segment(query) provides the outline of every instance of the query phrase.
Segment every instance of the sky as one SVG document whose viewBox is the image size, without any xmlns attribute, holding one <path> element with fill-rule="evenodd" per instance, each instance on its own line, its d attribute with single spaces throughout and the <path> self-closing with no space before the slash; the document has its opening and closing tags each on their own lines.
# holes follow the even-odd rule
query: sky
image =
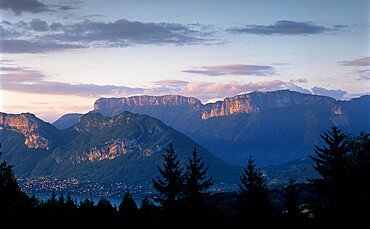
<svg viewBox="0 0 370 229">
<path fill-rule="evenodd" d="M 167 0 L 147 1 L 129 0 L 0 0 L 0 112 L 17 113 L 29 112 L 50 123 L 67 113 L 86 113 L 93 109 L 93 103 L 100 97 L 126 97 L 136 95 L 159 95 L 176 94 L 198 98 L 204 103 L 213 102 L 244 93 L 287 89 L 304 93 L 330 96 L 336 99 L 346 100 L 370 93 L 370 1 L 312 0 L 308 1 L 282 0 L 271 1 L 255 0 L 189 0 L 185 1 Z"/>
</svg>

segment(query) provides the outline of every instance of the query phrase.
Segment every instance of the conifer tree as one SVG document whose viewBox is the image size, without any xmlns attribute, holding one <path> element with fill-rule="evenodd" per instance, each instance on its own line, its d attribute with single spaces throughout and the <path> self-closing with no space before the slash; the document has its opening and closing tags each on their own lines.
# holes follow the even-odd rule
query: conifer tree
<svg viewBox="0 0 370 229">
<path fill-rule="evenodd" d="M 158 175 L 156 180 L 152 179 L 154 188 L 159 192 L 161 196 L 157 198 L 162 206 L 167 212 L 172 213 L 176 206 L 178 201 L 181 197 L 183 192 L 183 182 L 184 184 L 183 169 L 179 165 L 180 162 L 177 158 L 177 154 L 173 148 L 172 144 L 170 142 L 169 147 L 166 151 L 166 153 L 162 154 L 164 161 L 163 165 L 163 169 L 158 166 L 158 168 L 160 175 L 159 177 Z"/>
<path fill-rule="evenodd" d="M 321 176 L 321 178 L 313 179 L 308 179 L 311 183 L 317 187 L 319 192 L 327 198 L 327 203 L 326 212 L 333 217 L 338 215 L 338 211 L 342 206 L 344 196 L 344 192 L 347 158 L 349 150 L 349 147 L 346 140 L 347 136 L 337 127 L 332 127 L 330 131 L 321 136 L 325 143 L 322 147 L 315 146 L 314 152 L 316 153 L 316 157 L 310 155 L 310 157 L 315 163 L 314 168 Z"/>
<path fill-rule="evenodd" d="M 239 187 L 239 192 L 237 196 L 238 201 L 240 205 L 239 212 L 239 217 L 244 218 L 249 218 L 252 223 L 269 223 L 269 219 L 272 215 L 272 206 L 267 185 L 266 184 L 266 179 L 262 173 L 260 169 L 256 168 L 255 161 L 250 155 L 241 177 L 241 181 L 242 183 Z"/>
<path fill-rule="evenodd" d="M 204 167 L 204 161 L 202 161 L 203 158 L 199 156 L 199 152 L 197 150 L 195 146 L 194 146 L 191 158 L 188 158 L 188 164 L 186 164 L 186 168 L 185 179 L 186 182 L 185 187 L 185 200 L 190 211 L 193 215 L 201 216 L 202 213 L 204 213 L 204 201 L 206 196 L 210 194 L 210 192 L 206 192 L 207 189 L 214 184 L 213 178 L 206 179 L 206 173 L 209 167 Z"/>
</svg>

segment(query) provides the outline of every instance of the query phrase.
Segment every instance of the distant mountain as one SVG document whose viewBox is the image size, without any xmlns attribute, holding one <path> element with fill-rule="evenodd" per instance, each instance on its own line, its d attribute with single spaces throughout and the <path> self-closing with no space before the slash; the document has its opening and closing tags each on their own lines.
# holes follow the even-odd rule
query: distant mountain
<svg viewBox="0 0 370 229">
<path fill-rule="evenodd" d="M 73 113 L 69 113 L 71 114 L 66 114 L 61 117 L 56 121 L 51 124 L 53 125 L 59 129 L 62 130 L 66 129 L 78 123 L 79 119 L 83 114 Z"/>
<path fill-rule="evenodd" d="M 140 115 L 127 112 L 123 112 L 115 117 L 105 117 L 98 113 L 90 113 L 82 116 L 77 124 L 65 130 L 60 130 L 50 124 L 44 122 L 31 114 L 19 114 L 19 115 L 0 113 L 0 136 L 2 144 L 3 159 L 13 165 L 17 175 L 21 177 L 39 177 L 48 176 L 62 179 L 75 178 L 81 181 L 88 181 L 113 184 L 119 182 L 132 185 L 146 185 L 151 184 L 151 179 L 158 175 L 157 166 L 163 163 L 161 155 L 171 142 L 183 163 L 190 157 L 193 147 L 196 146 L 209 167 L 209 174 L 219 183 L 237 182 L 239 178 L 239 168 L 226 163 L 215 156 L 200 145 L 184 135 L 167 126 L 157 119 L 144 115 Z"/>
<path fill-rule="evenodd" d="M 289 160 L 301 158 L 313 153 L 313 144 L 321 144 L 320 135 L 334 125 L 338 126 L 345 132 L 357 133 L 370 130 L 369 112 L 370 106 L 370 96 L 365 96 L 347 101 L 338 101 L 330 97 L 304 94 L 287 90 L 267 92 L 256 91 L 252 93 L 240 95 L 214 103 L 203 105 L 198 99 L 185 97 L 177 95 L 157 96 L 136 96 L 125 98 L 101 98 L 95 102 L 93 112 L 99 112 L 106 116 L 113 116 L 123 111 L 128 111 L 141 114 L 145 114 L 159 119 L 168 125 L 190 137 L 224 160 L 240 165 L 245 163 L 247 157 L 251 152 L 262 165 L 281 163 Z"/>
</svg>

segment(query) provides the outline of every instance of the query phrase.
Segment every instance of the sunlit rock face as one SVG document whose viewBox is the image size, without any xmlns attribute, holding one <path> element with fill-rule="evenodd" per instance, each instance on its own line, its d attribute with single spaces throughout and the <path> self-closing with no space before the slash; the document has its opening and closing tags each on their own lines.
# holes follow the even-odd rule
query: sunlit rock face
<svg viewBox="0 0 370 229">
<path fill-rule="evenodd" d="M 29 148 L 43 148 L 49 150 L 51 150 L 53 146 L 52 142 L 47 139 L 47 133 L 44 131 L 40 131 L 45 128 L 51 129 L 55 128 L 46 124 L 32 114 L 27 113 L 23 113 L 18 115 L 12 114 L 0 113 L 0 130 L 4 130 L 13 131 L 24 135 L 25 139 L 24 144 Z"/>
<path fill-rule="evenodd" d="M 219 101 L 215 103 L 203 104 L 199 100 L 195 98 L 176 95 L 158 96 L 136 96 L 125 98 L 102 98 L 97 100 L 94 105 L 94 111 L 111 116 L 119 113 L 122 111 L 128 111 L 143 114 L 147 114 L 160 119 L 165 122 L 168 120 L 164 116 L 170 116 L 170 113 L 177 113 L 185 115 L 188 117 L 199 117 L 202 119 L 207 119 L 212 117 L 225 116 L 241 113 L 250 113 L 272 108 L 286 107 L 303 104 L 317 104 L 315 105 L 327 104 L 335 106 L 336 100 L 332 98 L 321 96 L 316 96 L 294 92 L 287 90 L 270 92 L 262 92 L 256 91 L 252 93 L 239 95 Z M 172 124 L 170 119 L 167 124 Z"/>
<path fill-rule="evenodd" d="M 155 96 L 150 96 L 144 95 L 142 96 L 136 96 L 125 98 L 126 97 L 120 98 L 102 98 L 97 100 L 94 104 L 94 110 L 107 110 L 121 108 L 137 107 L 158 106 L 181 106 L 186 105 L 190 106 L 193 110 L 199 110 L 203 106 L 199 99 L 190 97 L 186 97 L 177 95 Z"/>
</svg>

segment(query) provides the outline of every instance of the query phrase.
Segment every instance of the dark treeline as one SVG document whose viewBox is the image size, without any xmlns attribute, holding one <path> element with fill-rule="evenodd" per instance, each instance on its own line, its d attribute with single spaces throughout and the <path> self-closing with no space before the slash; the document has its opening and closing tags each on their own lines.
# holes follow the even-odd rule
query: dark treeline
<svg viewBox="0 0 370 229">
<path fill-rule="evenodd" d="M 369 134 L 363 132 L 358 136 L 342 133 L 340 129 L 334 127 L 321 136 L 325 143 L 322 147 L 315 146 L 314 155 L 310 156 L 315 163 L 314 168 L 322 177 L 315 179 L 308 179 L 308 183 L 298 184 L 292 179 L 285 188 L 273 190 L 268 188 L 265 177 L 257 166 L 251 155 L 248 160 L 240 177 L 240 184 L 238 190 L 234 192 L 212 193 L 207 190 L 215 183 L 212 177 L 207 177 L 207 168 L 204 161 L 195 147 L 184 168 L 180 168 L 180 162 L 174 149 L 171 144 L 163 155 L 163 165 L 158 167 L 158 175 L 153 181 L 153 185 L 158 194 L 154 199 L 144 198 L 138 207 L 131 194 L 128 189 L 117 210 L 108 200 L 102 198 L 96 203 L 88 199 L 78 202 L 69 196 L 61 195 L 57 197 L 54 193 L 47 201 L 40 201 L 34 197 L 30 197 L 20 190 L 12 171 L 12 167 L 5 162 L 0 163 L 0 228 L 58 228 L 72 226 L 90 227 L 94 228 L 105 227 L 124 227 L 130 225 L 166 225 L 170 226 L 193 225 L 249 225 L 270 226 L 335 225 L 365 225 L 369 212 L 369 196 L 370 190 L 368 183 L 370 172 Z"/>
</svg>

